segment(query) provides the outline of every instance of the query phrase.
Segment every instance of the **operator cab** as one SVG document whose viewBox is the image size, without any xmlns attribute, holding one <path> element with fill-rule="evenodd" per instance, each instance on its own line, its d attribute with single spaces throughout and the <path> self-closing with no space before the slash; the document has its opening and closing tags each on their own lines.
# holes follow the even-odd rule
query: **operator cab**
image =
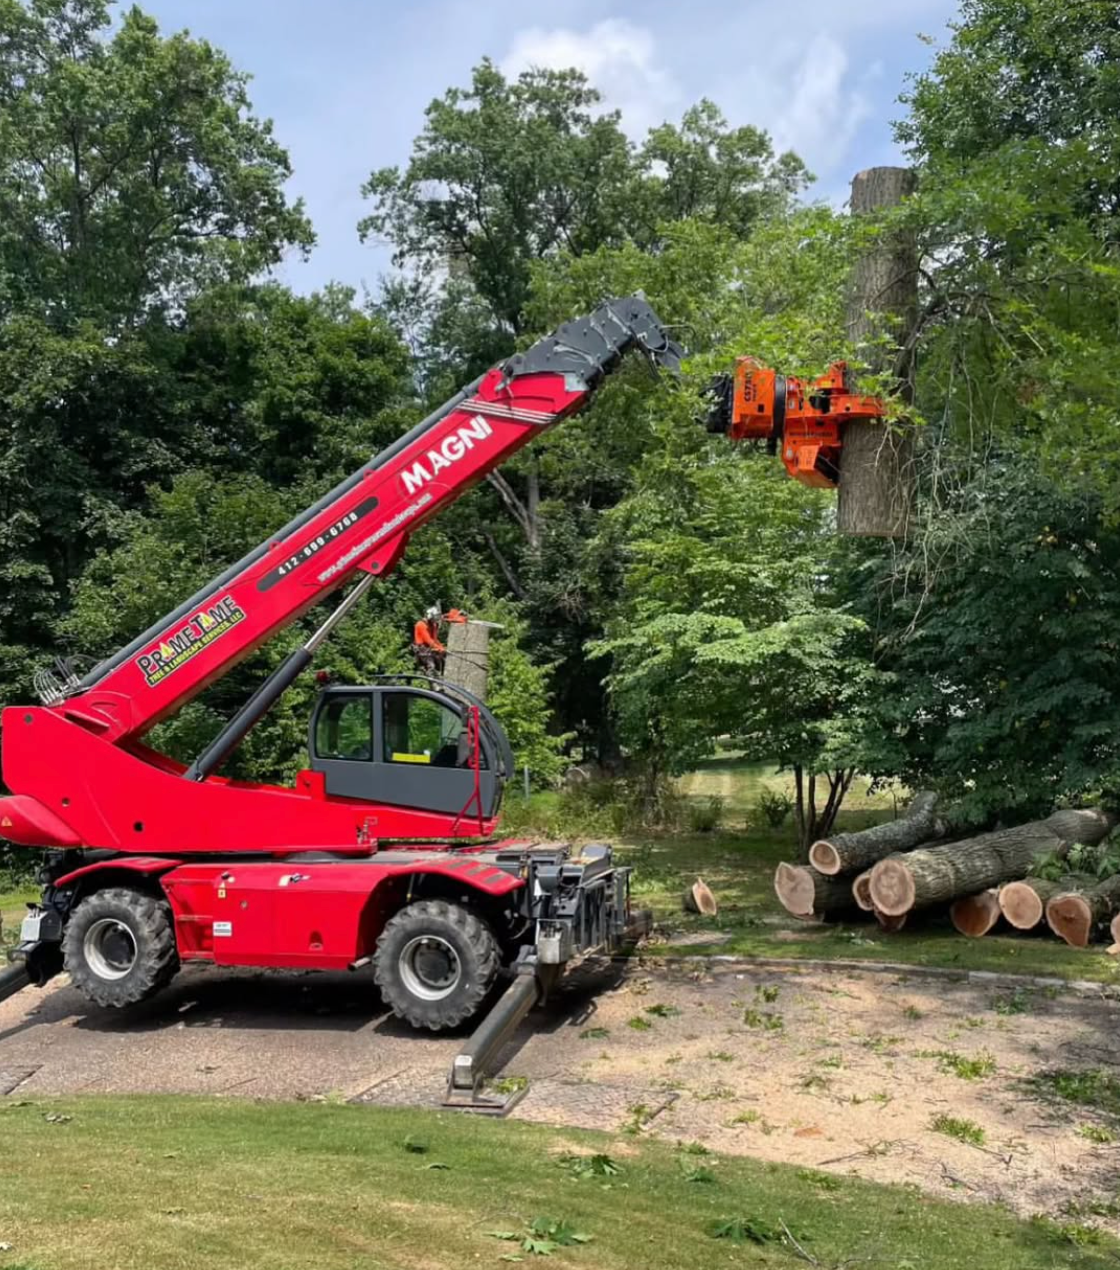
<svg viewBox="0 0 1120 1270">
<path fill-rule="evenodd" d="M 326 794 L 452 814 L 464 811 L 474 796 L 476 769 L 483 818 L 497 814 L 505 781 L 513 768 L 513 757 L 505 731 L 482 702 L 466 691 L 438 680 L 419 676 L 362 686 L 329 688 L 321 693 L 311 719 L 309 743 L 312 770 L 323 774 Z M 476 706 L 479 720 L 477 752 L 470 742 L 469 715 Z M 469 815 L 478 814 L 472 804 Z"/>
</svg>

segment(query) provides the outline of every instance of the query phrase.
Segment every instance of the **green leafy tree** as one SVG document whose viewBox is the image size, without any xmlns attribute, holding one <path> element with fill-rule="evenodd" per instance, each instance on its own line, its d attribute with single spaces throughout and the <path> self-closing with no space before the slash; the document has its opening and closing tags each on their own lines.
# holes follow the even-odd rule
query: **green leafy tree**
<svg viewBox="0 0 1120 1270">
<path fill-rule="evenodd" d="M 300 204 L 290 205 L 282 189 L 291 172 L 287 154 L 272 137 L 270 125 L 252 116 L 244 75 L 234 70 L 225 54 L 185 33 L 161 38 L 155 20 L 132 7 L 110 35 L 110 0 L 2 0 L 0 56 L 0 313 L 36 313 L 56 327 L 85 316 L 113 328 L 139 321 L 151 307 L 177 303 L 205 282 L 243 280 L 276 263 L 289 246 L 307 249 L 314 239 Z"/>
</svg>

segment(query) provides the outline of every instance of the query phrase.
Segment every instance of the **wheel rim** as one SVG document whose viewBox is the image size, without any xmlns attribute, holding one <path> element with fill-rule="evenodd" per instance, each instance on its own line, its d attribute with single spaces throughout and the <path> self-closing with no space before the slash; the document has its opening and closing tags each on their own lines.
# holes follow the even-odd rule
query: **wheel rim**
<svg viewBox="0 0 1120 1270">
<path fill-rule="evenodd" d="M 127 976 L 135 964 L 137 957 L 137 948 L 135 938 L 129 927 L 116 919 L 102 918 L 91 924 L 84 937 L 83 951 L 86 962 L 95 975 L 106 980 L 118 980 Z"/>
<path fill-rule="evenodd" d="M 436 934 L 415 937 L 406 944 L 399 957 L 399 970 L 405 986 L 415 997 L 428 1001 L 437 1001 L 446 998 L 458 985 L 462 971 L 459 955 L 451 943 Z"/>
</svg>

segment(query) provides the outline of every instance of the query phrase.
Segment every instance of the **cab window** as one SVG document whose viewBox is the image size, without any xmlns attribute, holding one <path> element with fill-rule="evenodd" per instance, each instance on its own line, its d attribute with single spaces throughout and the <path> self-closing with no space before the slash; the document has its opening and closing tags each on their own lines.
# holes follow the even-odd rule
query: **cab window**
<svg viewBox="0 0 1120 1270">
<path fill-rule="evenodd" d="M 369 695 L 357 695 L 338 696 L 328 702 L 319 713 L 316 728 L 316 755 L 322 759 L 361 761 L 371 762 L 373 755 L 372 704 Z"/>
<path fill-rule="evenodd" d="M 441 767 L 465 767 L 471 761 L 462 717 L 456 711 L 428 698 L 408 693 L 385 693 L 383 697 L 383 762 L 422 764 Z M 484 754 L 481 766 L 486 766 Z"/>
</svg>

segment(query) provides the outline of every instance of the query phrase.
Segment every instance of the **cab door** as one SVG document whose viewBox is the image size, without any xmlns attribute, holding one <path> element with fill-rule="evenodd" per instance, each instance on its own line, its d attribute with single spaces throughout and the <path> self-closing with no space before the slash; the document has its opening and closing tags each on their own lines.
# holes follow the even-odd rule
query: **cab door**
<svg viewBox="0 0 1120 1270">
<path fill-rule="evenodd" d="M 462 812 L 474 794 L 475 773 L 468 740 L 465 707 L 433 690 L 393 685 L 329 691 L 321 698 L 312 725 L 312 768 L 324 773 L 327 794 L 451 814 Z M 479 786 L 484 817 L 495 814 L 500 801 L 501 782 L 496 772 L 498 761 L 489 734 L 483 728 L 479 750 Z"/>
</svg>

